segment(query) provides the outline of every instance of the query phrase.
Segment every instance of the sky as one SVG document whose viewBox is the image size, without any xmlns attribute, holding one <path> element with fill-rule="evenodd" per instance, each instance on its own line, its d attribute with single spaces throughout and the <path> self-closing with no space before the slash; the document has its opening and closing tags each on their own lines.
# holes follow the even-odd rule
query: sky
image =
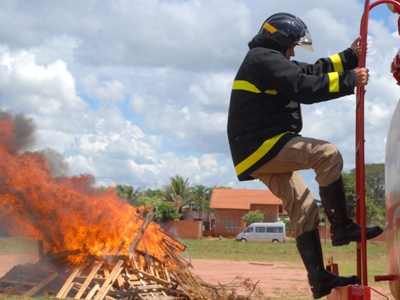
<svg viewBox="0 0 400 300">
<path fill-rule="evenodd" d="M 314 53 L 297 47 L 295 60 L 311 63 L 346 49 L 359 34 L 364 1 L 356 0 L 203 0 L 68 0 L 0 0 L 0 109 L 24 114 L 35 122 L 37 127 L 37 142 L 31 151 L 50 149 L 61 154 L 68 168 L 64 170 L 64 175 L 92 174 L 95 178 L 97 186 L 122 184 L 153 189 L 162 188 L 174 175 L 180 175 L 194 185 L 225 186 L 241 189 L 266 189 L 259 181 L 239 182 L 236 177 L 228 146 L 226 127 L 231 87 L 238 68 L 248 49 L 247 44 L 258 31 L 265 19 L 276 12 L 288 12 L 299 16 L 308 26 L 313 41 Z M 385 159 L 385 144 L 391 117 L 399 99 L 400 89 L 390 72 L 390 65 L 400 46 L 400 40 L 397 34 L 397 15 L 391 13 L 384 4 L 371 10 L 369 21 L 367 66 L 371 73 L 365 96 L 365 163 L 383 163 Z M 344 171 L 348 172 L 355 167 L 355 94 L 335 100 L 303 107 L 303 127 L 301 135 L 331 141 L 341 152 L 345 162 Z M 318 188 L 313 170 L 300 171 L 311 190 L 318 199 Z"/>
</svg>

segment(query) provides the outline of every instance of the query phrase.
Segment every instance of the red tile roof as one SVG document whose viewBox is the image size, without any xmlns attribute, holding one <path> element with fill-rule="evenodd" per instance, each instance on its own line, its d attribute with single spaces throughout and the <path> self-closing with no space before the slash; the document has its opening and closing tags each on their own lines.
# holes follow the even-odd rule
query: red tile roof
<svg viewBox="0 0 400 300">
<path fill-rule="evenodd" d="M 210 208 L 217 209 L 242 209 L 249 210 L 251 205 L 254 204 L 279 205 L 282 205 L 282 200 L 273 195 L 271 191 L 267 190 L 252 190 L 230 189 L 214 189 L 211 197 Z"/>
</svg>

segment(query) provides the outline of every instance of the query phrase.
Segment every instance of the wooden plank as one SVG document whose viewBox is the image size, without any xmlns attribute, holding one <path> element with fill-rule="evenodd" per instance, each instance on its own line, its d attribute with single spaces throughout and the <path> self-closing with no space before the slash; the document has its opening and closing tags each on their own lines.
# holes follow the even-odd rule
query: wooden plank
<svg viewBox="0 0 400 300">
<path fill-rule="evenodd" d="M 78 292 L 80 288 L 81 288 L 83 284 L 77 282 L 73 282 L 72 290 L 76 291 L 77 292 Z"/>
<path fill-rule="evenodd" d="M 132 243 L 131 244 L 127 253 L 129 255 L 137 250 L 136 249 L 136 248 L 140 242 L 141 239 L 144 234 L 145 231 L 152 220 L 155 214 L 155 208 L 156 207 L 152 206 L 144 220 L 142 220 L 142 223 Z"/>
<path fill-rule="evenodd" d="M 107 269 L 103 269 L 105 279 L 106 278 L 108 278 L 110 274 L 109 270 Z"/>
<path fill-rule="evenodd" d="M 75 255 L 81 253 L 81 251 L 77 249 L 75 250 L 67 251 L 51 254 L 47 254 L 46 257 L 47 259 L 52 260 L 66 257 L 70 255 Z"/>
<path fill-rule="evenodd" d="M 144 285 L 135 287 L 135 289 L 140 290 L 161 290 L 165 289 L 165 287 L 161 285 L 157 285 L 153 284 L 154 285 Z"/>
<path fill-rule="evenodd" d="M 85 299 L 92 299 L 92 298 L 96 292 L 97 291 L 100 289 L 100 284 L 95 284 L 95 285 L 88 294 Z"/>
<path fill-rule="evenodd" d="M 149 280 L 154 281 L 163 285 L 168 286 L 170 283 L 170 281 L 165 280 L 148 273 L 144 272 L 145 271 L 137 270 L 137 269 L 132 271 L 133 274 L 137 274 L 142 277 Z"/>
<path fill-rule="evenodd" d="M 58 274 L 59 273 L 55 272 L 51 274 L 44 279 L 34 287 L 30 290 L 21 296 L 26 297 L 30 297 L 33 295 L 50 282 L 55 279 L 58 275 Z"/>
<path fill-rule="evenodd" d="M 133 287 L 137 285 L 141 285 L 142 284 L 138 279 L 134 281 L 130 280 L 127 281 L 130 286 Z"/>
<path fill-rule="evenodd" d="M 114 274 L 109 277 L 113 278 L 111 279 L 109 284 L 108 285 L 104 284 L 101 289 L 97 295 L 95 299 L 101 300 L 102 299 L 107 298 L 105 299 L 109 298 L 114 299 L 112 298 L 107 296 L 109 291 L 110 290 L 112 286 L 114 281 L 115 281 L 117 276 L 119 276 L 119 274 Z M 119 270 L 117 271 L 121 272 L 123 268 L 119 268 Z"/>
<path fill-rule="evenodd" d="M 153 266 L 152 265 L 148 265 L 148 269 L 150 272 L 149 273 L 155 277 L 156 277 Z"/>
<path fill-rule="evenodd" d="M 156 266 L 153 268 L 154 274 L 155 276 L 159 278 L 161 278 L 160 275 L 159 270 L 158 272 L 159 268 L 160 267 Z"/>
<path fill-rule="evenodd" d="M 109 290 L 108 295 L 114 295 L 122 297 L 127 297 L 137 295 L 138 292 L 136 291 L 123 291 L 117 290 L 115 291 L 110 291 Z M 130 298 L 133 299 L 137 299 L 135 298 Z"/>
<path fill-rule="evenodd" d="M 73 285 L 73 281 L 76 276 L 80 274 L 80 273 L 86 266 L 88 262 L 88 258 L 86 258 L 71 274 L 60 290 L 56 296 L 56 298 L 65 298 L 72 287 Z"/>
<path fill-rule="evenodd" d="M 78 281 L 84 282 L 87 278 L 87 276 L 76 276 L 75 279 L 76 281 L 80 280 Z M 95 277 L 91 279 L 94 281 L 99 282 L 103 282 L 107 279 L 102 277 L 101 278 L 99 277 Z"/>
<path fill-rule="evenodd" d="M 121 273 L 117 278 L 118 287 L 121 288 L 125 287 L 124 286 L 124 279 Z"/>
<path fill-rule="evenodd" d="M 97 263 L 93 268 L 80 289 L 76 295 L 75 295 L 74 299 L 80 299 L 83 294 L 91 282 L 93 278 L 97 273 L 100 268 L 103 264 L 103 260 L 102 262 Z"/>
<path fill-rule="evenodd" d="M 136 211 L 138 214 L 137 219 L 136 217 L 135 223 L 137 223 L 143 216 L 146 211 L 147 210 L 143 208 L 139 213 L 138 210 Z"/>
<path fill-rule="evenodd" d="M 96 296 L 95 299 L 98 300 L 102 300 L 106 295 L 106 294 L 111 287 L 113 283 L 124 267 L 124 263 L 126 263 L 122 260 L 119 260 L 105 282 L 103 284 Z"/>
<path fill-rule="evenodd" d="M 166 281 L 171 282 L 171 280 L 168 269 L 166 268 L 165 267 L 163 271 L 166 278 Z"/>
</svg>

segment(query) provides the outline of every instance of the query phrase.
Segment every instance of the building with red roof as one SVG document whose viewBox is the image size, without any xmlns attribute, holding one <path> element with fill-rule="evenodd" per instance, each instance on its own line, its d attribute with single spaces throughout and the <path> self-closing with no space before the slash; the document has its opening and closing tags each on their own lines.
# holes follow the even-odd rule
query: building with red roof
<svg viewBox="0 0 400 300">
<path fill-rule="evenodd" d="M 231 189 L 214 189 L 211 197 L 210 208 L 215 209 L 215 220 L 214 235 L 216 236 L 233 237 L 245 229 L 246 225 L 242 219 L 249 212 L 259 210 L 264 214 L 264 218 L 263 222 L 274 222 L 278 221 L 280 215 L 284 214 L 282 207 L 282 200 L 273 195 L 271 191 L 267 190 L 253 190 Z"/>
</svg>

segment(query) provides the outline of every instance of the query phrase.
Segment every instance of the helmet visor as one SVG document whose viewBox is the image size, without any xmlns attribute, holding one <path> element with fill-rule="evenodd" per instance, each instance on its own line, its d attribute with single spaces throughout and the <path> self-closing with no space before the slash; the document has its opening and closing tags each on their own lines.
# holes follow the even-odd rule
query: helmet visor
<svg viewBox="0 0 400 300">
<path fill-rule="evenodd" d="M 312 41 L 311 36 L 307 28 L 305 28 L 305 34 L 304 36 L 300 38 L 300 40 L 296 43 L 298 46 L 311 51 L 315 51 L 314 50 L 312 46 Z"/>
</svg>

